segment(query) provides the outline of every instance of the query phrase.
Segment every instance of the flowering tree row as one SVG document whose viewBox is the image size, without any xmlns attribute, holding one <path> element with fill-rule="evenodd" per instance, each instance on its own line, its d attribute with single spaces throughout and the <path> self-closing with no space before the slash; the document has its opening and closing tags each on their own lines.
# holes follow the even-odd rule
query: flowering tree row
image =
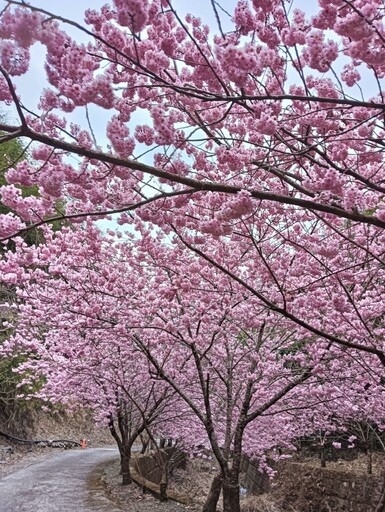
<svg viewBox="0 0 385 512">
<path fill-rule="evenodd" d="M 187 248 L 175 236 L 169 244 L 143 227 L 142 237 L 123 240 L 102 236 L 95 227 L 80 230 L 64 229 L 58 234 L 45 230 L 46 244 L 30 248 L 22 241 L 4 264 L 15 271 L 4 275 L 11 281 L 18 272 L 18 302 L 15 306 L 14 334 L 4 346 L 6 353 L 20 352 L 29 356 L 19 370 L 25 377 L 24 386 L 44 375 L 46 383 L 39 397 L 76 407 L 80 402 L 94 408 L 101 421 L 108 423 L 121 451 L 123 467 L 128 468 L 131 444 L 141 432 L 151 427 L 157 434 L 181 440 L 186 449 L 193 451 L 199 446 L 211 448 L 221 472 L 214 482 L 205 510 L 215 510 L 217 491 L 222 485 L 226 510 L 236 510 L 239 505 L 239 476 L 242 453 L 246 453 L 260 460 L 261 468 L 267 469 L 266 454 L 277 448 L 293 448 L 292 442 L 300 436 L 341 429 L 350 420 L 368 419 L 381 426 L 383 415 L 383 367 L 377 355 L 366 350 L 347 350 L 345 345 L 328 341 L 266 307 L 264 300 Z M 264 279 L 262 271 L 258 277 L 260 294 L 272 296 L 276 293 L 274 280 Z M 220 259 L 226 258 L 226 250 L 243 250 L 228 240 L 225 245 L 217 241 L 212 248 Z M 338 318 L 340 330 L 359 321 L 353 308 Z M 115 417 L 121 430 L 127 420 L 123 446 L 113 425 Z M 332 291 L 327 289 L 317 295 L 325 300 Z M 242 269 L 244 276 L 249 273 L 246 265 Z"/>
<path fill-rule="evenodd" d="M 1 187 L 1 200 L 12 212 L 0 217 L 0 238 L 15 238 L 16 250 L 0 262 L 3 282 L 19 287 L 17 331 L 9 346 L 39 354 L 29 365 L 47 375 L 46 396 L 62 395 L 63 382 L 96 382 L 92 397 L 105 397 L 115 410 L 123 396 L 141 417 L 164 397 L 154 413 L 157 422 L 168 415 L 165 404 L 176 399 L 178 433 L 187 443 L 209 444 L 219 464 L 226 511 L 239 511 L 238 478 L 242 450 L 262 457 L 268 447 L 287 444 L 296 435 L 329 425 L 335 418 L 368 418 L 380 425 L 383 417 L 382 386 L 385 362 L 384 331 L 384 105 L 383 94 L 385 29 L 383 1 L 319 0 L 318 12 L 311 14 L 281 0 L 238 1 L 228 5 L 211 2 L 213 23 L 207 24 L 207 12 L 182 15 L 177 0 L 115 1 L 99 10 L 87 10 L 83 24 L 17 0 L 7 0 L 0 17 L 0 100 L 13 109 L 14 123 L 1 122 L 2 143 L 21 136 L 30 141 L 30 159 L 15 164 L 6 172 L 7 185 Z M 45 79 L 37 109 L 27 105 L 19 76 L 28 76 L 30 52 L 36 42 L 46 48 Z M 128 234 L 103 238 L 89 223 L 112 215 Z M 35 226 L 43 230 L 46 245 L 28 248 L 18 236 Z M 55 219 L 70 219 L 73 226 L 55 234 L 45 225 Z M 24 198 L 20 187 L 37 185 L 41 195 Z M 134 371 L 152 394 L 148 400 L 135 384 Z M 215 506 L 215 488 L 205 510 Z"/>
</svg>

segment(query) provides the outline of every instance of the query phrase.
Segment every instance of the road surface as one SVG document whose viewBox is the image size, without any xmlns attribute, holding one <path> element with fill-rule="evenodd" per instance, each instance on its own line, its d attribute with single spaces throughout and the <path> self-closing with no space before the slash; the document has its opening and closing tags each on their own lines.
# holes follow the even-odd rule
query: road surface
<svg viewBox="0 0 385 512">
<path fill-rule="evenodd" d="M 106 497 L 100 482 L 101 471 L 105 463 L 118 457 L 118 450 L 102 448 L 100 449 L 89 449 L 63 452 L 51 458 L 16 471 L 0 480 L 0 512 L 120 512 L 121 508 Z"/>
</svg>

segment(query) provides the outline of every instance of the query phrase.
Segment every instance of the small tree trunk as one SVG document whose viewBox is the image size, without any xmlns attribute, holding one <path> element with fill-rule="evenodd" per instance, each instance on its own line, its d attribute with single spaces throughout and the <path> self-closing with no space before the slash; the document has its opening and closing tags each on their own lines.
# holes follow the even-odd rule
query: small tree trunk
<svg viewBox="0 0 385 512">
<path fill-rule="evenodd" d="M 159 448 L 161 449 L 165 448 L 166 440 L 165 438 L 161 438 L 159 442 Z"/>
<path fill-rule="evenodd" d="M 325 447 L 321 447 L 320 457 L 321 463 L 321 467 L 324 468 L 326 467 L 326 452 L 324 448 Z"/>
<path fill-rule="evenodd" d="M 222 486 L 223 488 L 223 512 L 240 512 L 240 492 L 239 485 L 231 483 L 223 482 Z"/>
<path fill-rule="evenodd" d="M 167 483 L 162 481 L 160 484 L 160 501 L 162 501 L 163 502 L 168 500 L 167 491 Z"/>
<path fill-rule="evenodd" d="M 367 455 L 367 473 L 370 475 L 372 475 L 373 471 L 372 468 L 373 462 L 372 455 L 372 451 L 369 449 L 368 448 Z"/>
<path fill-rule="evenodd" d="M 167 496 L 167 484 L 162 482 L 160 484 L 160 501 L 167 501 L 168 497 Z"/>
<path fill-rule="evenodd" d="M 142 447 L 140 452 L 142 455 L 146 453 L 149 443 L 149 439 L 147 439 L 142 436 L 141 435 L 141 439 Z"/>
<path fill-rule="evenodd" d="M 130 457 L 125 454 L 121 454 L 121 467 L 122 481 L 122 485 L 128 485 L 132 483 L 132 480 L 130 472 Z"/>
<path fill-rule="evenodd" d="M 160 484 L 160 501 L 167 501 L 168 497 L 167 495 L 168 479 L 168 471 L 167 464 L 165 464 L 162 468 L 162 478 Z"/>
<path fill-rule="evenodd" d="M 216 512 L 217 506 L 221 491 L 222 487 L 222 475 L 218 473 L 214 478 L 211 485 L 210 490 L 206 499 L 206 501 L 203 507 L 203 512 Z"/>
</svg>

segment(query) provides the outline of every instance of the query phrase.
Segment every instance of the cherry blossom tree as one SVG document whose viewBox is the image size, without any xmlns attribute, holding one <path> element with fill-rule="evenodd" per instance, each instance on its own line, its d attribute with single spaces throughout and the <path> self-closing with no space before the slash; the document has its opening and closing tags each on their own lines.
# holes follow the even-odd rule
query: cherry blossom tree
<svg viewBox="0 0 385 512">
<path fill-rule="evenodd" d="M 384 219 L 382 214 L 383 178 L 382 76 L 383 6 L 379 0 L 363 3 L 344 0 L 321 2 L 319 12 L 312 17 L 279 1 L 234 3 L 231 19 L 213 3 L 216 25 L 210 28 L 196 13 L 183 18 L 169 0 L 125 4 L 118 1 L 97 11 L 87 10 L 84 25 L 15 0 L 8 0 L 1 20 L 3 101 L 12 104 L 20 125 L 11 126 L 3 123 L 4 142 L 21 135 L 30 140 L 33 163 L 22 162 L 6 173 L 9 185 L 2 188 L 2 202 L 14 211 L 2 218 L 4 238 L 54 218 L 60 196 L 65 198 L 65 211 L 56 212 L 59 218 L 97 218 L 120 212 L 119 223 L 133 228 L 133 209 L 143 221 L 149 221 L 167 233 L 171 228 L 179 235 L 196 233 L 216 239 L 230 234 L 257 256 L 266 259 L 261 246 L 266 222 L 275 233 L 284 249 L 298 259 L 299 249 L 312 253 L 315 247 L 329 246 L 323 259 L 342 249 L 354 253 L 361 247 L 360 258 L 375 258 L 381 269 Z M 17 92 L 17 77 L 28 72 L 30 50 L 37 41 L 47 49 L 46 72 L 48 86 L 43 90 L 37 112 L 30 112 Z M 89 110 L 92 105 L 108 112 L 105 132 L 110 144 L 106 149 L 94 137 Z M 15 184 L 39 186 L 41 198 L 22 198 Z M 83 110 L 89 123 L 88 129 L 66 119 Z M 89 42 L 79 43 L 65 32 L 68 27 L 76 28 Z M 322 262 L 322 272 L 317 275 L 327 285 L 334 271 Z M 287 315 L 293 314 L 269 298 L 268 306 Z M 320 263 L 316 256 L 307 264 L 310 274 Z M 382 346 L 369 347 L 384 360 Z M 137 124 L 140 113 L 147 115 L 147 124 Z M 234 30 L 224 32 L 224 16 Z M 66 158 L 77 154 L 76 165 Z M 349 303 L 347 284 L 343 292 Z M 234 263 L 229 256 L 227 268 Z"/>
<path fill-rule="evenodd" d="M 224 489 L 237 488 L 237 459 L 226 459 L 226 450 L 238 454 L 247 433 L 246 417 L 256 425 L 268 410 L 283 422 L 296 388 L 302 389 L 317 376 L 326 382 L 339 378 L 335 397 L 345 404 L 343 386 L 353 381 L 354 394 L 370 388 L 375 415 L 382 415 L 382 378 L 385 361 L 384 332 L 384 105 L 383 94 L 385 29 L 382 0 L 321 0 L 313 15 L 281 0 L 241 0 L 230 5 L 211 2 L 214 23 L 207 24 L 207 12 L 182 15 L 178 0 L 115 1 L 99 10 L 87 10 L 83 24 L 17 0 L 7 0 L 0 21 L 0 99 L 12 108 L 17 120 L 14 124 L 0 123 L 1 143 L 23 136 L 30 141 L 33 162 L 21 162 L 6 173 L 7 185 L 1 188 L 1 201 L 13 211 L 0 219 L 0 233 L 4 240 L 59 218 L 79 221 L 113 217 L 131 231 L 132 245 L 129 265 L 121 269 L 120 291 L 131 290 L 130 307 L 119 309 L 124 300 L 114 291 L 113 296 L 122 336 L 130 346 L 144 354 L 160 380 L 166 381 L 194 410 L 220 464 Z M 28 250 L 20 240 L 18 254 L 6 256 L 0 266 L 6 282 L 26 286 L 31 266 L 36 265 L 35 282 L 43 278 L 45 258 L 56 257 L 49 265 L 52 287 L 59 287 L 61 272 L 71 260 L 74 249 L 59 233 L 48 249 Z M 47 84 L 35 109 L 25 104 L 19 77 L 28 75 L 30 52 L 36 42 L 46 48 L 45 73 Z M 205 390 L 225 389 L 232 382 L 244 404 L 210 430 L 210 416 L 226 409 Z M 75 302 L 76 313 L 95 319 L 97 312 L 115 329 L 113 313 L 96 302 L 84 309 L 83 301 Z M 254 372 L 248 366 L 266 356 L 270 362 L 273 382 L 263 373 L 259 382 L 240 378 Z M 97 236 L 89 240 L 80 265 L 103 249 Z M 23 199 L 16 185 L 39 186 L 40 197 Z M 249 384 L 272 393 L 253 402 L 247 391 Z M 285 340 L 282 358 L 271 362 L 267 354 L 276 354 L 282 335 Z M 303 398 L 303 410 L 318 394 L 314 385 Z M 201 395 L 196 403 L 185 390 L 190 382 Z M 114 257 L 117 262 L 128 251 L 123 243 Z M 108 141 L 97 136 L 94 118 Z M 187 368 L 191 380 L 174 369 Z M 75 29 L 84 42 L 68 34 Z M 274 428 L 266 438 L 272 446 Z M 180 350 L 169 352 L 170 343 Z"/>
<path fill-rule="evenodd" d="M 119 449 L 123 484 L 131 484 L 130 467 L 131 451 L 134 443 L 143 432 L 162 431 L 162 422 L 178 421 L 177 408 L 173 390 L 166 384 L 151 378 L 146 359 L 137 353 L 133 353 L 130 346 L 121 343 L 119 334 L 113 327 L 119 306 L 118 297 L 113 292 L 114 271 L 106 272 L 100 264 L 100 250 L 93 252 L 98 246 L 81 245 L 81 235 L 65 230 L 53 239 L 40 247 L 28 249 L 38 265 L 31 262 L 24 275 L 25 286 L 17 290 L 18 303 L 11 306 L 16 318 L 13 325 L 6 323 L 15 333 L 4 345 L 4 355 L 15 353 L 23 358 L 17 372 L 24 377 L 20 384 L 27 393 L 51 403 L 59 403 L 70 409 L 82 407 L 90 408 L 99 423 L 108 427 Z M 56 256 L 60 246 L 65 256 L 61 264 Z M 68 242 L 74 242 L 72 254 L 64 249 Z M 107 327 L 102 315 L 107 312 L 109 323 Z"/>
<path fill-rule="evenodd" d="M 377 422 L 382 414 L 381 366 L 378 357 L 361 350 L 359 363 L 338 345 L 323 341 L 266 307 L 263 301 L 234 280 L 188 249 L 183 242 L 174 237 L 169 245 L 143 227 L 142 236 L 121 242 L 115 238 L 103 238 L 94 227 L 83 230 L 65 229 L 58 233 L 45 233 L 46 243 L 36 248 L 28 247 L 21 239 L 16 254 L 10 254 L 8 264 L 23 270 L 18 291 L 19 302 L 15 335 L 5 347 L 38 355 L 22 366 L 21 371 L 33 371 L 30 378 L 46 375 L 47 382 L 42 395 L 51 399 L 72 401 L 79 398 L 93 404 L 109 422 L 112 434 L 118 438 L 111 421 L 113 414 L 118 420 L 119 428 L 128 434 L 123 456 L 125 462 L 133 440 L 156 420 L 168 421 L 165 427 L 156 426 L 158 432 L 182 440 L 185 447 L 204 446 L 211 449 L 220 467 L 204 510 L 214 510 L 222 486 L 225 511 L 239 511 L 239 477 L 243 452 L 259 458 L 262 468 L 266 468 L 266 451 L 278 447 L 290 447 L 294 438 L 330 427 L 329 417 L 338 413 L 341 421 L 349 415 L 358 398 L 377 414 Z M 265 279 L 262 270 L 258 276 L 260 293 L 274 294 L 275 281 Z M 177 415 L 158 410 L 170 406 L 171 390 L 178 398 Z M 364 364 L 371 365 L 371 374 L 356 378 L 357 367 Z M 226 244 L 216 258 L 226 261 Z M 317 411 L 317 425 L 308 419 Z M 136 423 L 128 429 L 127 418 Z"/>
</svg>

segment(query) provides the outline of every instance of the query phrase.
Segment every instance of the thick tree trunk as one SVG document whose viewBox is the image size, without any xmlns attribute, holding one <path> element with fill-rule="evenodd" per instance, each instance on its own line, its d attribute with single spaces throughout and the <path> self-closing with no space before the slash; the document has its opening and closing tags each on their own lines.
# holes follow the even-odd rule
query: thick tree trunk
<svg viewBox="0 0 385 512">
<path fill-rule="evenodd" d="M 130 457 L 125 454 L 121 454 L 121 467 L 122 481 L 122 485 L 128 485 L 132 483 L 132 480 L 130 472 Z"/>
<path fill-rule="evenodd" d="M 122 484 L 125 485 L 131 484 L 132 481 L 130 473 L 130 469 L 129 465 L 130 461 L 131 445 L 126 446 L 122 439 L 124 439 L 123 432 L 121 440 L 115 428 L 114 422 L 112 417 L 110 417 L 109 426 L 110 432 L 117 444 L 119 449 L 122 480 Z"/>
<path fill-rule="evenodd" d="M 211 485 L 210 490 L 205 503 L 203 507 L 203 512 L 216 512 L 217 508 L 217 504 L 219 499 L 222 487 L 222 475 L 218 473 L 214 478 Z"/>
<path fill-rule="evenodd" d="M 229 483 L 224 481 L 222 484 L 223 492 L 223 512 L 240 512 L 240 490 L 238 484 Z"/>
</svg>

